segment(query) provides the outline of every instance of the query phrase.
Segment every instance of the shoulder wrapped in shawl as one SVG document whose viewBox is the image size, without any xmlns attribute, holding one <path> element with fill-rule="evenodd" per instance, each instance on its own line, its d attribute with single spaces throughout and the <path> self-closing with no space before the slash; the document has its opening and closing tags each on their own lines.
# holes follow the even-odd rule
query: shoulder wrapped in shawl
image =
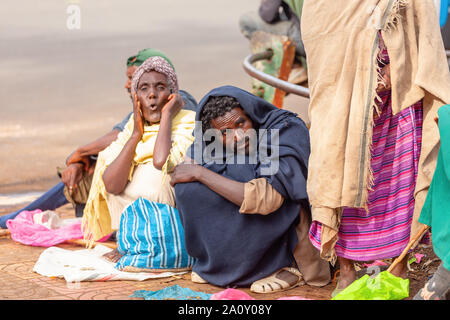
<svg viewBox="0 0 450 320">
<path fill-rule="evenodd" d="M 432 0 L 331 0 L 325 1 L 305 0 L 302 15 L 302 35 L 308 59 L 308 71 L 311 99 L 309 110 L 311 125 L 311 152 L 308 182 L 308 193 L 313 210 L 313 219 L 325 225 L 328 231 L 322 234 L 322 257 L 335 260 L 334 247 L 340 222 L 339 208 L 346 207 L 366 208 L 369 188 L 373 185 L 370 164 L 370 153 L 374 112 L 376 112 L 376 88 L 380 80 L 377 58 L 378 50 L 378 33 L 380 29 L 389 53 L 392 85 L 392 110 L 394 115 L 423 98 L 423 139 L 415 195 L 416 203 L 412 233 L 419 229 L 417 221 L 428 190 L 436 164 L 437 148 L 439 137 L 437 128 L 433 121 L 439 107 L 450 101 L 450 80 L 446 57 L 435 8 Z"/>
<path fill-rule="evenodd" d="M 115 141 L 107 148 L 99 153 L 96 165 L 91 188 L 87 202 L 84 210 L 83 219 L 83 224 L 84 238 L 89 241 L 96 241 L 104 237 L 113 231 L 111 228 L 111 220 L 106 200 L 106 192 L 102 177 L 105 170 L 117 157 L 132 134 L 134 126 L 134 118 L 130 116 L 130 119 L 123 130 Z M 194 128 L 195 120 L 195 112 L 187 110 L 181 110 L 174 118 L 172 122 L 172 136 L 173 144 L 168 158 L 163 168 L 164 173 L 170 172 L 173 167 L 184 159 L 185 152 L 194 139 L 192 132 Z M 160 124 L 155 124 L 150 126 L 144 126 L 144 134 L 141 140 L 136 147 L 136 152 L 130 172 L 129 179 L 132 180 L 133 170 L 136 165 L 146 163 L 153 160 L 153 152 Z"/>
<path fill-rule="evenodd" d="M 259 158 L 256 164 L 220 164 L 212 162 L 206 163 L 204 159 L 195 157 L 197 147 L 202 151 L 206 145 L 198 136 L 187 154 L 203 166 L 213 171 L 236 181 L 244 182 L 263 177 L 286 199 L 277 211 L 265 216 L 240 214 L 238 206 L 227 200 L 199 182 L 176 184 L 175 189 L 177 204 L 185 232 L 186 246 L 189 254 L 198 260 L 192 269 L 210 283 L 221 286 L 233 285 L 240 286 L 248 286 L 254 281 L 269 275 L 283 267 L 290 266 L 294 262 L 292 252 L 296 245 L 297 239 L 295 228 L 298 221 L 301 205 L 307 206 L 306 181 L 309 152 L 309 134 L 304 122 L 293 113 L 278 109 L 267 102 L 243 90 L 230 86 L 225 86 L 213 90 L 204 97 L 200 103 L 196 118 L 199 120 L 202 108 L 211 96 L 232 96 L 239 102 L 245 112 L 253 121 L 255 127 L 261 130 L 279 130 L 279 145 L 268 144 L 268 148 L 279 147 L 279 170 L 274 175 L 266 176 L 262 175 L 261 170 L 264 165 Z"/>
</svg>

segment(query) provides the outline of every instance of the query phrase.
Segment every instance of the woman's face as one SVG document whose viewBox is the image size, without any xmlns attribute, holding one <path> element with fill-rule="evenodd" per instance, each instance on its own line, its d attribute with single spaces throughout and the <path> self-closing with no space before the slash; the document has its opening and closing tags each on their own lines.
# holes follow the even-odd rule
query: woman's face
<svg viewBox="0 0 450 320">
<path fill-rule="evenodd" d="M 222 116 L 220 116 L 210 121 L 213 128 L 218 130 L 222 133 L 223 144 L 230 148 L 236 152 L 245 152 L 247 155 L 249 152 L 249 137 L 246 133 L 248 129 L 253 129 L 253 124 L 251 119 L 247 116 L 242 108 L 236 107 Z"/>
<path fill-rule="evenodd" d="M 140 79 L 137 88 L 137 96 L 141 106 L 142 114 L 145 120 L 152 124 L 159 123 L 161 118 L 162 109 L 167 102 L 171 93 L 167 79 L 165 75 L 155 71 L 143 73 Z"/>
</svg>

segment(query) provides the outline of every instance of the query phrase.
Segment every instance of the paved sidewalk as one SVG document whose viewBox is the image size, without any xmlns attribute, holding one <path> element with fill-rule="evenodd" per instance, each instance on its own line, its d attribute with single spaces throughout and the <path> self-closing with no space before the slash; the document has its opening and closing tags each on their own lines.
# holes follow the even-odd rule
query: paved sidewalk
<svg viewBox="0 0 450 320">
<path fill-rule="evenodd" d="M 137 290 L 159 290 L 177 284 L 183 287 L 208 293 L 215 293 L 225 289 L 207 284 L 195 284 L 190 281 L 190 273 L 174 277 L 151 279 L 143 281 L 126 281 L 86 282 L 69 284 L 63 279 L 45 277 L 33 272 L 33 267 L 40 255 L 46 248 L 26 246 L 15 242 L 8 236 L 0 238 L 0 299 L 25 300 L 135 300 L 141 299 L 129 297 Z M 335 285 L 331 284 L 321 288 L 312 287 L 306 285 L 286 291 L 272 294 L 258 294 L 252 293 L 247 289 L 239 288 L 259 300 L 270 300 L 288 296 L 299 296 L 311 299 L 328 300 Z M 73 218 L 73 211 L 69 204 L 56 211 L 64 218 Z M 80 250 L 85 248 L 69 244 L 62 244 L 57 247 L 73 250 Z M 1 210 L 0 215 L 6 213 L 5 209 Z"/>
</svg>

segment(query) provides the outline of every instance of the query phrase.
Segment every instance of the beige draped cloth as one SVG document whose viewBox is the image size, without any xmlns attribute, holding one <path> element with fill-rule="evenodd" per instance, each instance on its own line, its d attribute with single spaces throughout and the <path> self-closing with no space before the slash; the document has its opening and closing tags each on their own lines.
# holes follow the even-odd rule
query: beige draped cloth
<svg viewBox="0 0 450 320">
<path fill-rule="evenodd" d="M 422 99 L 424 116 L 421 154 L 415 193 L 416 200 L 412 233 L 419 229 L 418 219 L 435 169 L 439 142 L 438 128 L 433 120 L 439 107 L 450 102 L 450 77 L 444 48 L 433 0 L 305 0 L 302 15 L 302 37 L 307 55 L 309 83 L 311 98 L 309 107 L 311 147 L 307 185 L 308 193 L 312 207 L 312 218 L 323 224 L 321 257 L 334 263 L 336 257 L 334 249 L 340 224 L 342 207 L 367 208 L 368 191 L 372 187 L 373 179 L 370 163 L 370 155 L 374 113 L 378 112 L 376 104 L 376 89 L 381 80 L 377 61 L 379 33 L 380 30 L 390 57 L 392 96 L 392 111 L 394 115 Z"/>
</svg>

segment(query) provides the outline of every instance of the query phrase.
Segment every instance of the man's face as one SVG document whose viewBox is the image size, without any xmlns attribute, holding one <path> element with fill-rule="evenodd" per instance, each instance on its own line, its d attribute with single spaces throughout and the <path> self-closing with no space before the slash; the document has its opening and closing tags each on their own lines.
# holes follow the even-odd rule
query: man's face
<svg viewBox="0 0 450 320">
<path fill-rule="evenodd" d="M 249 136 L 247 130 L 253 129 L 253 124 L 251 120 L 245 113 L 243 109 L 239 107 L 237 107 L 223 115 L 211 120 L 211 124 L 213 128 L 219 130 L 222 135 L 222 141 L 225 146 L 229 149 L 234 150 L 234 152 L 248 154 L 250 151 L 250 141 Z"/>
<path fill-rule="evenodd" d="M 137 96 L 141 106 L 142 114 L 145 120 L 152 124 L 159 123 L 162 115 L 162 109 L 167 102 L 171 93 L 167 79 L 165 75 L 155 71 L 143 73 L 140 79 L 137 88 Z"/>
<path fill-rule="evenodd" d="M 131 85 L 132 77 L 135 71 L 138 67 L 136 66 L 129 66 L 131 67 L 127 67 L 126 73 L 127 79 L 124 87 L 125 87 L 130 95 L 131 98 Z"/>
</svg>

